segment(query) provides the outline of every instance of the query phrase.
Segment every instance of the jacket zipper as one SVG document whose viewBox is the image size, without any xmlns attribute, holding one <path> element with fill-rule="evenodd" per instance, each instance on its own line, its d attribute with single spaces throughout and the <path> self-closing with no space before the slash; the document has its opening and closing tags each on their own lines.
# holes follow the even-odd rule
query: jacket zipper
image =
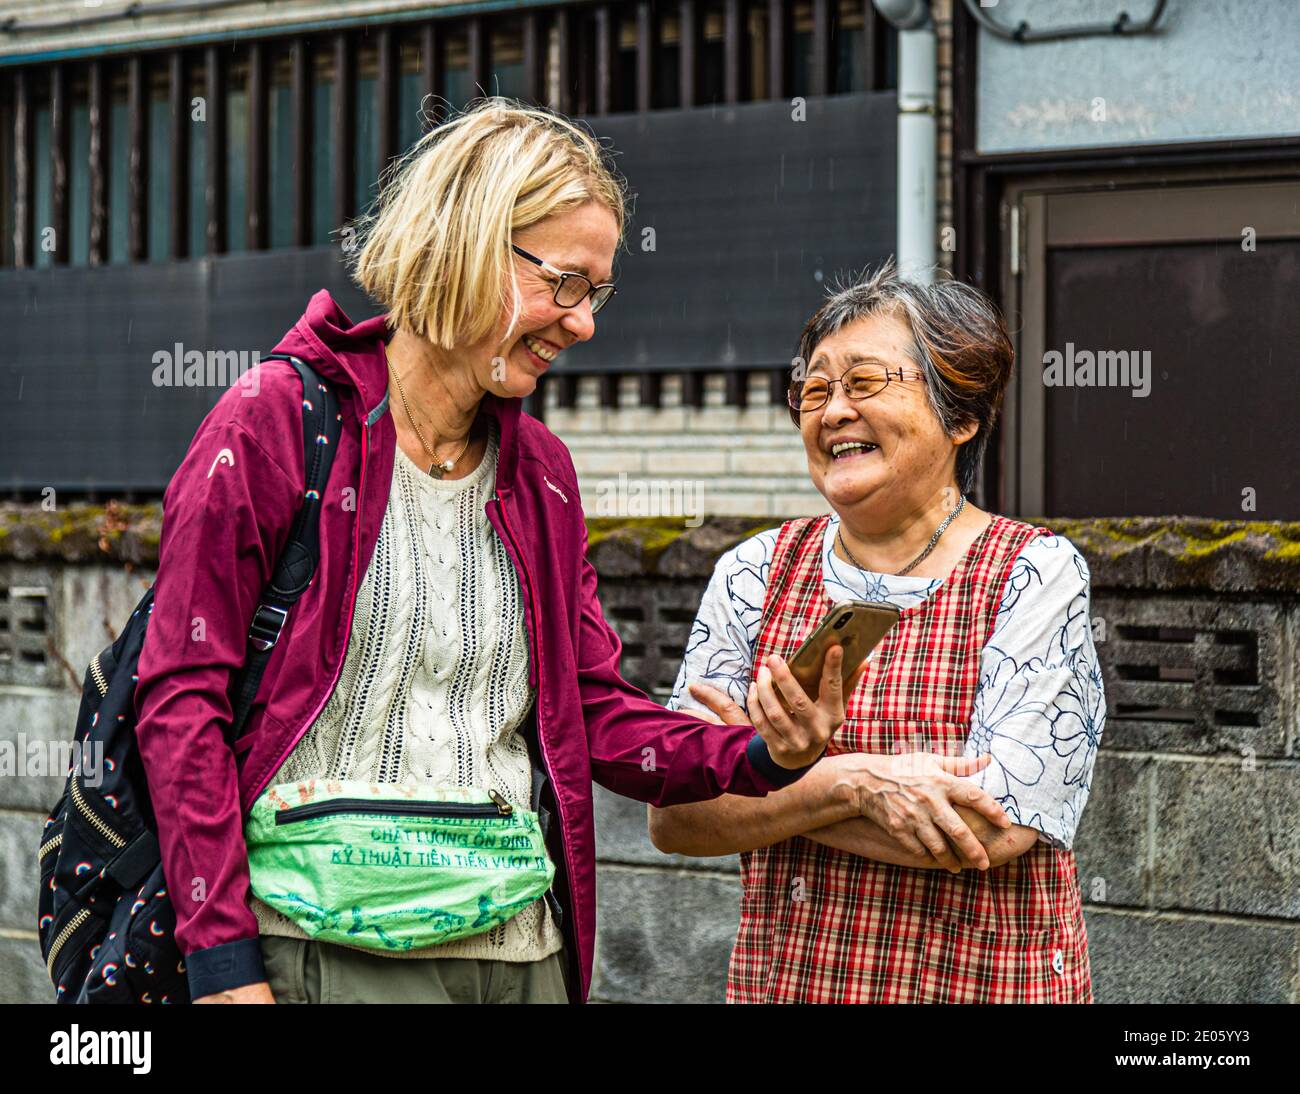
<svg viewBox="0 0 1300 1094">
<path fill-rule="evenodd" d="M 367 422 L 364 405 L 359 419 L 362 423 L 361 444 L 361 465 L 356 503 L 356 518 L 354 532 L 353 574 L 348 603 L 344 611 L 345 629 L 341 651 L 331 685 L 325 692 L 316 710 L 299 728 L 292 740 L 249 797 L 249 808 L 243 811 L 246 818 L 256 800 L 303 736 L 317 718 L 336 687 L 344 665 L 351 632 L 358 582 L 359 545 L 364 511 L 362 503 L 365 482 L 370 426 Z"/>
<path fill-rule="evenodd" d="M 565 861 L 567 882 L 571 896 L 575 874 L 573 870 L 569 842 L 565 837 L 566 824 L 561 796 L 550 769 L 543 738 L 541 690 L 543 677 L 540 652 L 540 622 L 537 605 L 533 593 L 533 581 L 524 556 L 515 537 L 499 490 L 494 490 L 494 499 L 498 506 L 502 524 L 524 576 L 526 595 L 528 599 L 535 634 L 530 636 L 530 645 L 535 651 L 536 676 L 538 693 L 536 704 L 538 747 L 546 775 L 551 784 L 560 826 L 560 839 Z M 579 980 L 582 966 L 581 940 L 576 920 L 576 912 L 573 912 L 573 937 Z"/>
<path fill-rule="evenodd" d="M 279 811 L 275 815 L 275 825 L 294 823 L 316 817 L 345 813 L 390 816 L 491 816 L 504 817 L 513 814 L 513 806 L 493 790 L 489 792 L 494 802 L 488 803 L 398 801 L 383 802 L 370 799 L 344 798 L 303 804 Z"/>
</svg>

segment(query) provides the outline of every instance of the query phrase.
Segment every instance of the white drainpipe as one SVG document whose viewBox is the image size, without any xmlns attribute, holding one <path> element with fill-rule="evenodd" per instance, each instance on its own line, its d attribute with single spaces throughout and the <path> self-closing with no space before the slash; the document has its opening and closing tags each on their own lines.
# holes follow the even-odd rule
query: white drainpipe
<svg viewBox="0 0 1300 1094">
<path fill-rule="evenodd" d="M 896 261 L 900 274 L 928 284 L 933 280 L 936 262 L 937 89 L 935 28 L 925 0 L 874 0 L 882 15 L 899 30 L 898 124 L 897 133 L 897 232 Z"/>
</svg>

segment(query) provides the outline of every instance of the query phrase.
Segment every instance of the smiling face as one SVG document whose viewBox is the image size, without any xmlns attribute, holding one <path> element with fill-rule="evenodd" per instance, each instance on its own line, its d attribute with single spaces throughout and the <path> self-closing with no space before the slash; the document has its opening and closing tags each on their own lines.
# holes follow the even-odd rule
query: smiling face
<svg viewBox="0 0 1300 1094">
<path fill-rule="evenodd" d="M 473 362 L 479 386 L 506 399 L 532 394 L 540 376 L 550 368 L 556 356 L 574 343 L 591 338 L 596 329 L 589 298 L 569 309 L 556 304 L 554 298 L 557 278 L 524 258 L 511 253 L 523 310 L 512 336 L 505 337 L 511 314 L 510 306 L 504 306 L 494 331 L 479 343 L 462 351 Z M 583 205 L 553 215 L 515 233 L 513 243 L 559 270 L 584 274 L 594 285 L 610 281 L 618 234 L 615 216 L 605 205 L 590 200 Z"/>
<path fill-rule="evenodd" d="M 853 365 L 873 362 L 895 374 L 904 369 L 906 382 L 891 381 L 882 391 L 866 399 L 852 400 L 845 395 L 842 384 L 834 384 L 825 407 L 801 414 L 800 425 L 813 483 L 838 513 L 864 502 L 879 517 L 912 511 L 955 482 L 956 445 L 974 436 L 977 426 L 973 423 L 950 438 L 930 405 L 924 381 L 916 377 L 920 370 L 910 351 L 914 343 L 908 325 L 892 315 L 878 314 L 851 322 L 818 344 L 808 364 L 808 375 L 837 380 Z M 845 449 L 836 457 L 834 447 L 852 442 L 865 446 Z"/>
</svg>

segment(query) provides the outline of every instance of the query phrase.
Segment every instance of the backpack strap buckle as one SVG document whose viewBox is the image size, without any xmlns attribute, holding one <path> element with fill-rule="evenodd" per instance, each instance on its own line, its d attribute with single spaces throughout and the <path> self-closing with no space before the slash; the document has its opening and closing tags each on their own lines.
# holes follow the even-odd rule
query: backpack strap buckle
<svg viewBox="0 0 1300 1094">
<path fill-rule="evenodd" d="M 248 636 L 248 641 L 258 650 L 263 652 L 271 649 L 277 643 L 287 617 L 287 610 L 278 606 L 262 603 L 255 614 Z"/>
</svg>

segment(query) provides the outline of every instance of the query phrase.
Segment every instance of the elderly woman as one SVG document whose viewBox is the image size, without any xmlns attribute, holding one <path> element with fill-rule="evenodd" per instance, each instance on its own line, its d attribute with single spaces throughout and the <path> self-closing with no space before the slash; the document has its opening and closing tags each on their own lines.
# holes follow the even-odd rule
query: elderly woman
<svg viewBox="0 0 1300 1094">
<path fill-rule="evenodd" d="M 727 1001 L 994 1002 L 1089 1002 L 1092 996 L 1086 936 L 1072 843 L 1087 795 L 1106 708 L 1089 623 L 1089 568 L 1070 542 L 1046 530 L 982 511 L 967 501 L 1010 374 L 1013 354 L 1000 317 L 977 291 L 956 281 L 910 284 L 888 267 L 827 300 L 805 327 L 789 405 L 804 442 L 811 478 L 834 512 L 752 536 L 721 558 L 701 605 L 671 705 L 779 734 L 791 720 L 763 686 L 837 600 L 886 601 L 901 610 L 900 620 L 878 646 L 821 763 L 796 784 L 758 801 L 733 796 L 650 811 L 651 838 L 662 851 L 702 856 L 742 852 L 742 917 L 729 968 Z M 952 765 L 959 755 L 978 759 L 979 772 L 967 775 Z M 978 787 L 993 795 L 1006 817 L 982 807 Z"/>
<path fill-rule="evenodd" d="M 591 135 L 559 116 L 493 98 L 427 134 L 389 179 L 356 257 L 356 278 L 386 313 L 355 324 L 323 290 L 276 350 L 309 362 L 326 383 L 305 393 L 291 363 L 263 361 L 254 399 L 236 384 L 205 419 L 167 490 L 153 613 L 139 662 L 138 729 L 190 993 L 198 1001 L 582 1001 L 592 970 L 595 910 L 592 782 L 658 806 L 789 786 L 821 753 L 844 714 L 838 664 L 828 665 L 819 702 L 805 704 L 779 735 L 666 710 L 618 676 L 620 643 L 601 614 L 573 463 L 565 446 L 520 406 L 563 350 L 594 335 L 596 314 L 613 298 L 612 265 L 624 228 L 624 187 Z M 258 604 L 300 508 L 319 505 L 320 568 L 286 615 Z M 256 612 L 255 637 L 275 645 L 244 733 L 229 747 L 230 678 L 243 662 Z M 327 488 L 304 493 L 303 411 L 332 395 L 339 409 L 317 441 L 335 446 Z"/>
</svg>

